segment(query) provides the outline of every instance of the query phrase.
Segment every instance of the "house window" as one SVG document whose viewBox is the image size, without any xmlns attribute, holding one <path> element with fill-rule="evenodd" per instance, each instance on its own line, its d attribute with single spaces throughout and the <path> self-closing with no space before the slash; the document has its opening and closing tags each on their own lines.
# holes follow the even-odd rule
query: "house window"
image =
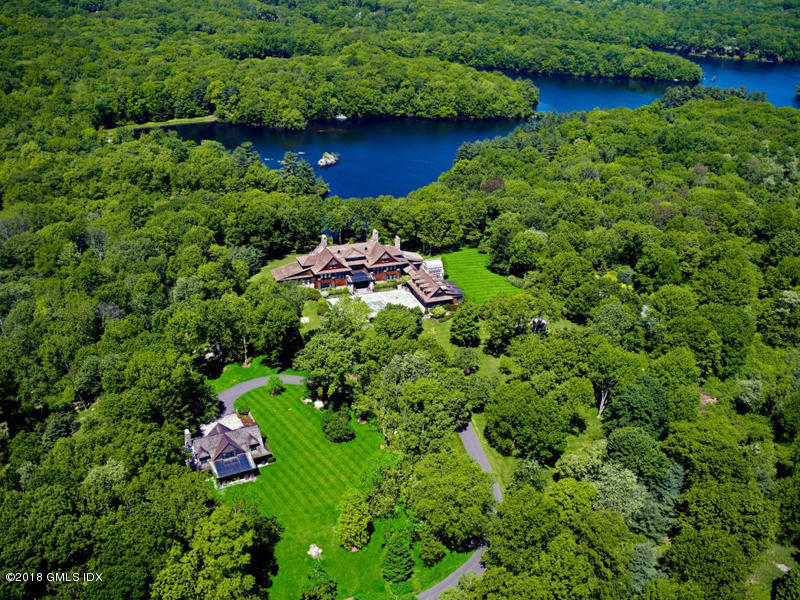
<svg viewBox="0 0 800 600">
<path fill-rule="evenodd" d="M 227 451 L 222 454 L 222 458 L 225 459 L 231 458 L 235 456 L 235 452 L 233 451 Z"/>
<path fill-rule="evenodd" d="M 396 274 L 392 273 L 388 274 L 387 273 L 386 279 L 389 280 L 395 280 L 396 278 Z"/>
<path fill-rule="evenodd" d="M 250 446 L 250 450 L 253 451 L 254 451 L 258 450 L 259 446 L 258 444 L 251 444 Z"/>
<path fill-rule="evenodd" d="M 329 288 L 331 284 L 327 282 L 324 282 L 320 284 L 320 288 L 323 289 Z"/>
<path fill-rule="evenodd" d="M 200 463 L 202 464 L 206 464 L 208 461 L 208 457 L 204 457 L 206 456 L 200 458 Z"/>
</svg>

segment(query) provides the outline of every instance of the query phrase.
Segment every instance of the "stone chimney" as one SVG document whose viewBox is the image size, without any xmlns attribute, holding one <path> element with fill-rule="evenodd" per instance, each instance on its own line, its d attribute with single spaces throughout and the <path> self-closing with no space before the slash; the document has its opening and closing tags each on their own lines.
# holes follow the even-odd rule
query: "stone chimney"
<svg viewBox="0 0 800 600">
<path fill-rule="evenodd" d="M 394 238 L 394 245 L 399 251 L 401 248 L 401 241 L 400 237 L 396 235 Z"/>
<path fill-rule="evenodd" d="M 184 432 L 184 443 L 186 447 L 191 447 L 192 443 L 192 436 L 189 429 L 185 429 Z"/>
<path fill-rule="evenodd" d="M 378 242 L 379 240 L 379 235 L 378 230 L 374 229 L 372 231 L 372 235 L 370 239 L 370 241 L 373 241 Z"/>
</svg>

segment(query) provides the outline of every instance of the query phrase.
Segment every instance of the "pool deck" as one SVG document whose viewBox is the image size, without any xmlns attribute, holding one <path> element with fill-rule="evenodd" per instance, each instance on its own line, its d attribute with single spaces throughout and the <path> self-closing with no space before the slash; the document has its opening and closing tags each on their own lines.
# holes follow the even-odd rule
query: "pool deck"
<svg viewBox="0 0 800 600">
<path fill-rule="evenodd" d="M 390 304 L 400 305 L 409 308 L 419 308 L 424 314 L 425 309 L 412 293 L 404 289 L 394 289 L 385 291 L 360 293 L 354 296 L 364 302 L 371 310 L 371 317 L 373 317 L 381 310 Z M 327 297 L 328 302 L 334 304 L 345 296 Z"/>
</svg>

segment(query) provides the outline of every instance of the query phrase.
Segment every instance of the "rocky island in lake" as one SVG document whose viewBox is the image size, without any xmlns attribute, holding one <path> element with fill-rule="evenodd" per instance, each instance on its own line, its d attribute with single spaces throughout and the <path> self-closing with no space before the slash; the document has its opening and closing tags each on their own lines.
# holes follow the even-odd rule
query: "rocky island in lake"
<svg viewBox="0 0 800 600">
<path fill-rule="evenodd" d="M 332 166 L 338 163 L 339 159 L 339 155 L 334 153 L 324 152 L 322 156 L 318 161 L 318 166 L 323 167 L 327 167 Z"/>
</svg>

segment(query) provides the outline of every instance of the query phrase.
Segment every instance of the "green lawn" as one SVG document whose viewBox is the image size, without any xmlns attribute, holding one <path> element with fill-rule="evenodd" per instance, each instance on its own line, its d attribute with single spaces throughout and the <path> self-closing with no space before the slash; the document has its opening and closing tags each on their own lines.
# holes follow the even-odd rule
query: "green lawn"
<svg viewBox="0 0 800 600">
<path fill-rule="evenodd" d="M 522 291 L 515 287 L 504 277 L 488 270 L 487 266 L 489 259 L 488 254 L 480 254 L 477 249 L 467 248 L 454 252 L 443 254 L 442 257 L 447 278 L 453 282 L 464 291 L 466 300 L 481 304 L 490 299 L 501 292 L 511 294 Z"/>
<path fill-rule="evenodd" d="M 270 590 L 271 600 L 296 600 L 305 585 L 313 562 L 305 553 L 313 542 L 323 549 L 322 563 L 328 573 L 339 584 L 340 598 L 356 596 L 361 600 L 382 600 L 390 598 L 389 590 L 398 593 L 422 590 L 442 579 L 464 561 L 469 554 L 451 553 L 432 569 L 422 568 L 415 549 L 416 571 L 411 580 L 392 588 L 381 579 L 380 568 L 383 541 L 393 527 L 407 524 L 405 516 L 376 522 L 371 541 L 363 550 L 352 553 L 338 546 L 334 529 L 340 501 L 346 490 L 357 485 L 365 464 L 381 453 L 382 435 L 371 425 L 353 424 L 358 436 L 352 441 L 344 444 L 329 443 L 321 432 L 321 413 L 299 401 L 306 392 L 303 386 L 287 386 L 287 391 L 277 397 L 270 396 L 261 388 L 243 396 L 276 458 L 276 462 L 262 469 L 256 481 L 230 487 L 219 492 L 226 501 L 245 501 L 258 507 L 263 514 L 276 517 L 285 530 L 276 549 L 279 571 Z"/>
<path fill-rule="evenodd" d="M 747 582 L 746 591 L 746 598 L 754 600 L 769 600 L 771 596 L 772 581 L 784 574 L 776 565 L 783 564 L 791 568 L 798 568 L 798 563 L 792 558 L 792 548 L 774 543 L 764 553 Z"/>
<path fill-rule="evenodd" d="M 510 456 L 504 456 L 488 444 L 483 434 L 487 421 L 486 415 L 482 413 L 478 414 L 477 413 L 472 415 L 472 424 L 480 443 L 486 455 L 492 469 L 492 473 L 500 488 L 505 492 L 511 482 L 513 473 L 515 469 L 518 459 Z"/>
<path fill-rule="evenodd" d="M 310 320 L 306 323 L 302 323 L 300 327 L 301 333 L 305 333 L 314 329 L 319 329 L 321 318 L 317 311 L 320 302 L 324 301 L 324 299 L 317 301 L 306 301 L 303 308 L 302 316 Z"/>
<path fill-rule="evenodd" d="M 434 336 L 439 343 L 448 353 L 451 353 L 456 346 L 450 342 L 450 332 L 451 320 L 440 322 L 432 319 L 423 319 L 423 331 Z M 499 358 L 481 351 L 479 352 L 479 371 L 482 375 L 491 376 L 499 374 Z"/>
<path fill-rule="evenodd" d="M 580 413 L 585 421 L 586 427 L 579 435 L 569 435 L 567 438 L 567 444 L 564 454 L 575 452 L 592 444 L 596 441 L 605 438 L 602 427 L 602 422 L 597 416 L 597 410 L 595 406 L 580 408 Z"/>
<path fill-rule="evenodd" d="M 217 122 L 218 118 L 213 115 L 207 115 L 207 116 L 184 118 L 177 118 L 165 121 L 155 122 L 149 122 L 119 127 L 128 127 L 134 130 L 160 128 L 183 124 L 212 123 Z M 111 129 L 108 131 L 113 131 L 116 129 Z"/>
<path fill-rule="evenodd" d="M 249 367 L 245 367 L 239 364 L 231 364 L 226 366 L 219 378 L 209 381 L 215 394 L 217 394 L 241 382 L 260 377 L 281 373 L 303 375 L 302 372 L 291 369 L 282 369 L 262 364 L 263 357 L 258 357 L 253 359 Z"/>
<path fill-rule="evenodd" d="M 258 282 L 268 277 L 271 277 L 270 271 L 275 268 L 295 261 L 298 256 L 302 254 L 290 254 L 279 258 L 274 259 L 268 262 L 262 267 L 260 271 L 251 277 L 249 281 Z"/>
</svg>

